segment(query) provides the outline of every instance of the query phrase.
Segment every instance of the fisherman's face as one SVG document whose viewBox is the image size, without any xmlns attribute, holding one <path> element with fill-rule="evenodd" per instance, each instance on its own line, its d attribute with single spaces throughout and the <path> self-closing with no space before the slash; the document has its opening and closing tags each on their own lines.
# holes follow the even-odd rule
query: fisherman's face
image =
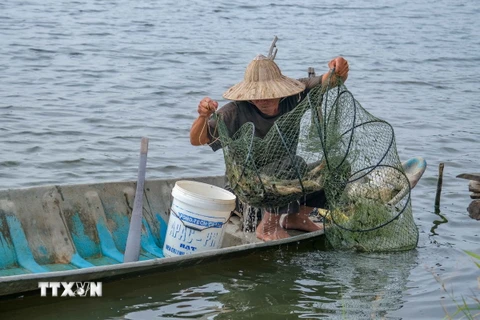
<svg viewBox="0 0 480 320">
<path fill-rule="evenodd" d="M 277 109 L 280 101 L 280 98 L 275 98 L 277 99 L 268 99 L 254 100 L 250 101 L 259 109 L 263 111 L 264 110 L 272 110 L 272 111 Z"/>
</svg>

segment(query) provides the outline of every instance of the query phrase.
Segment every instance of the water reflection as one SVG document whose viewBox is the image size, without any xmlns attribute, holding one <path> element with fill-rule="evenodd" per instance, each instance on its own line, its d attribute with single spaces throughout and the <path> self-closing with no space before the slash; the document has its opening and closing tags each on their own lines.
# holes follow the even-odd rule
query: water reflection
<svg viewBox="0 0 480 320">
<path fill-rule="evenodd" d="M 150 319 L 167 318 L 171 319 L 200 318 L 207 319 L 217 314 L 228 311 L 223 309 L 223 304 L 217 301 L 216 297 L 220 295 L 228 292 L 221 283 L 210 283 L 197 287 L 191 287 L 172 294 L 173 297 L 165 301 L 148 303 L 138 304 L 124 308 L 127 312 L 123 317 L 127 319 Z"/>
<path fill-rule="evenodd" d="M 0 305 L 7 312 L 1 314 L 7 318 L 26 318 L 51 319 L 59 308 L 68 319 L 167 319 L 260 319 L 264 317 L 270 319 L 352 319 L 376 319 L 386 317 L 389 313 L 402 307 L 402 294 L 405 290 L 411 269 L 416 265 L 417 251 L 389 254 L 366 254 L 320 251 L 298 251 L 295 245 L 285 249 L 272 252 L 258 253 L 247 257 L 214 263 L 196 267 L 104 284 L 103 298 L 71 299 L 41 298 L 35 295 Z"/>
<path fill-rule="evenodd" d="M 430 235 L 438 235 L 435 231 L 438 227 L 440 225 L 446 223 L 448 223 L 448 219 L 443 215 L 439 209 L 440 208 L 435 208 L 435 215 L 436 215 L 441 219 L 439 220 L 435 220 L 433 221 L 433 225 L 430 230 Z"/>
<path fill-rule="evenodd" d="M 272 256 L 261 255 L 223 264 L 223 267 L 208 268 L 223 280 L 172 292 L 169 299 L 162 302 L 136 305 L 125 308 L 127 319 L 140 319 L 165 317 L 179 319 L 195 318 L 210 319 L 238 319 L 266 317 L 273 319 L 319 319 L 327 317 L 331 319 L 376 319 L 385 317 L 392 311 L 400 309 L 403 305 L 402 294 L 407 288 L 407 282 L 411 269 L 416 266 L 417 251 L 389 254 L 367 254 L 328 252 L 313 252 L 293 253 L 278 251 Z M 205 281 L 211 274 L 205 274 Z"/>
<path fill-rule="evenodd" d="M 296 288 L 301 294 L 303 304 L 296 305 L 306 318 L 320 318 L 328 314 L 335 314 L 333 318 L 346 319 L 376 319 L 385 317 L 391 311 L 396 310 L 402 307 L 402 293 L 406 290 L 408 276 L 416 264 L 417 251 L 412 251 L 390 254 L 363 254 L 343 252 L 312 252 L 297 258 L 297 263 L 302 269 L 302 278 L 296 281 Z"/>
</svg>

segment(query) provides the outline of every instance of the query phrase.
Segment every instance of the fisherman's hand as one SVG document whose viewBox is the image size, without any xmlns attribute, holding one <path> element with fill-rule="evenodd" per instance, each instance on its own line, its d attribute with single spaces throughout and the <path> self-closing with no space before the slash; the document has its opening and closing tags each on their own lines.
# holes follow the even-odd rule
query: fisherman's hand
<svg viewBox="0 0 480 320">
<path fill-rule="evenodd" d="M 349 67 L 348 62 L 344 58 L 339 56 L 330 61 L 328 65 L 330 69 L 336 68 L 335 69 L 335 75 L 340 77 L 344 82 L 346 81 L 348 77 Z"/>
<path fill-rule="evenodd" d="M 209 98 L 210 97 L 204 97 L 200 102 L 198 106 L 198 112 L 200 117 L 206 117 L 206 118 L 210 117 L 210 115 L 214 113 L 218 107 L 218 102 Z"/>
<path fill-rule="evenodd" d="M 331 80 L 332 84 L 336 84 L 336 76 L 340 77 L 343 82 L 347 81 L 348 76 L 349 68 L 348 62 L 344 58 L 339 56 L 333 59 L 328 63 L 328 67 L 331 69 L 335 69 L 335 73 Z M 330 76 L 330 71 L 322 76 L 322 83 L 324 83 Z"/>
</svg>

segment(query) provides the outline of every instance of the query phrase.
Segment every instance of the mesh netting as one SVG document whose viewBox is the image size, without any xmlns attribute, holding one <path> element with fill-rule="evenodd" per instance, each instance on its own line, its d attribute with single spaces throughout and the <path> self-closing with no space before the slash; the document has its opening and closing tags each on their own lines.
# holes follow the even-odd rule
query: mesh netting
<svg viewBox="0 0 480 320">
<path fill-rule="evenodd" d="M 365 110 L 343 84 L 339 83 L 335 88 L 314 87 L 296 108 L 280 117 L 263 139 L 254 136 L 254 124 L 246 122 L 231 138 L 221 117 L 217 120 L 219 137 L 223 147 L 227 178 L 232 189 L 241 201 L 255 207 L 265 208 L 285 206 L 294 201 L 298 201 L 310 193 L 324 189 L 327 198 L 328 206 L 324 219 L 325 233 L 330 244 L 337 249 L 356 249 L 364 251 L 394 251 L 414 248 L 418 240 L 418 231 L 413 220 L 410 197 L 410 184 L 397 154 L 393 129 L 388 123 L 373 116 Z"/>
</svg>

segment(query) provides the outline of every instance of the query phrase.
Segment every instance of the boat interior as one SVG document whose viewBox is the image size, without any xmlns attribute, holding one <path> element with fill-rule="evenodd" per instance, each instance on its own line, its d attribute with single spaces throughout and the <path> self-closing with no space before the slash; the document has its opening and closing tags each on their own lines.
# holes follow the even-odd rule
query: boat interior
<svg viewBox="0 0 480 320">
<path fill-rule="evenodd" d="M 122 263 L 128 235 L 136 185 L 135 181 L 59 186 L 46 186 L 0 191 L 0 276 L 6 276 L 79 269 L 97 266 L 113 265 Z M 164 257 L 163 249 L 172 197 L 171 192 L 177 180 L 146 180 L 144 192 L 140 260 L 148 260 Z M 233 214 L 226 226 L 221 248 L 248 243 L 260 242 L 253 233 L 242 233 L 242 220 Z M 223 176 L 188 179 L 222 187 L 226 184 Z"/>
</svg>

